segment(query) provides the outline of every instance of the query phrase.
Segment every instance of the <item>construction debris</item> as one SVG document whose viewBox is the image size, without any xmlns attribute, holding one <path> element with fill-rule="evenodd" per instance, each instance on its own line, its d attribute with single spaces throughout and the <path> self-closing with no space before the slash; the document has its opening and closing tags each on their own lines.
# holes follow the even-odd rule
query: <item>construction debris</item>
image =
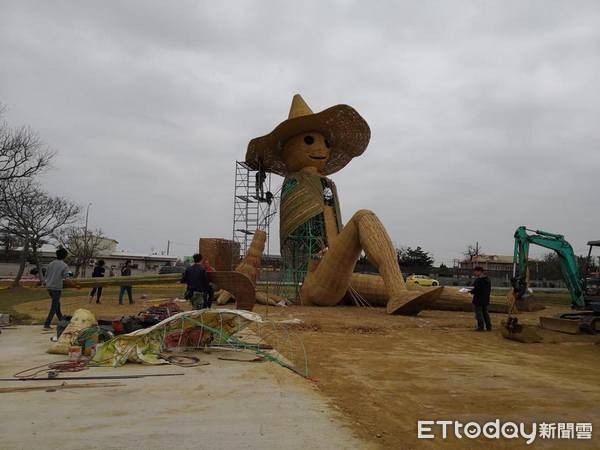
<svg viewBox="0 0 600 450">
<path fill-rule="evenodd" d="M 224 309 L 205 309 L 178 313 L 151 327 L 118 336 L 97 346 L 95 354 L 89 365 L 118 367 L 128 362 L 148 364 L 162 364 L 170 362 L 165 356 L 165 351 L 174 350 L 196 349 L 217 346 L 233 349 L 248 350 L 261 357 L 279 364 L 305 376 L 307 375 L 306 357 L 301 340 L 293 340 L 284 320 L 279 322 L 264 321 L 260 315 L 248 311 Z M 280 347 L 284 353 L 295 354 L 303 365 L 298 370 L 281 354 L 268 350 L 269 345 L 254 345 L 239 339 L 234 335 L 252 324 L 259 337 L 283 343 Z M 299 348 L 294 352 L 294 345 Z"/>
<path fill-rule="evenodd" d="M 69 354 L 69 347 L 75 344 L 75 340 L 81 331 L 91 327 L 96 324 L 96 320 L 93 314 L 89 311 L 85 309 L 77 309 L 74 313 L 68 325 L 64 330 L 58 339 L 58 341 L 52 344 L 48 350 L 48 353 L 55 354 Z"/>
</svg>

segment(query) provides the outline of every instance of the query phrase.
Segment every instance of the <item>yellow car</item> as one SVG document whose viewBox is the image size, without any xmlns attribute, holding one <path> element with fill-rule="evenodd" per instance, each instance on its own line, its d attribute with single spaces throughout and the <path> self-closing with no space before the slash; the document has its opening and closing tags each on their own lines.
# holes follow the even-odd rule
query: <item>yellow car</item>
<svg viewBox="0 0 600 450">
<path fill-rule="evenodd" d="M 406 283 L 409 287 L 411 285 L 424 286 L 439 286 L 439 282 L 434 279 L 424 275 L 411 275 L 406 278 Z"/>
</svg>

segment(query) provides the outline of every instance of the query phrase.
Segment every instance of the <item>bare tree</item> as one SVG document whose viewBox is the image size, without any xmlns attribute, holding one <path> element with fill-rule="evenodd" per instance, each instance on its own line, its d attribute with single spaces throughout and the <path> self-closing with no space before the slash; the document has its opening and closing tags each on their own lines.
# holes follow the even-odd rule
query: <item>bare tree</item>
<svg viewBox="0 0 600 450">
<path fill-rule="evenodd" d="M 12 128 L 2 119 L 4 108 L 0 103 L 0 188 L 5 187 L 7 183 L 13 180 L 25 179 L 33 177 L 43 171 L 49 164 L 54 155 L 54 153 L 45 147 L 36 133 L 27 127 Z"/>
<path fill-rule="evenodd" d="M 74 226 L 70 226 L 59 230 L 54 236 L 57 242 L 69 252 L 71 262 L 76 266 L 75 277 L 79 276 L 80 272 L 84 278 L 86 275 L 86 270 L 89 262 L 96 258 L 104 251 L 109 249 L 110 245 L 101 229 L 89 230 L 86 231 L 84 227 Z"/>
<path fill-rule="evenodd" d="M 467 249 L 463 254 L 470 259 L 468 260 L 471 261 L 475 258 L 483 255 L 481 247 L 480 247 L 478 242 L 477 241 L 475 245 L 469 245 L 468 244 Z"/>
<path fill-rule="evenodd" d="M 18 286 L 24 270 L 29 250 L 37 267 L 40 280 L 44 280 L 39 262 L 39 256 L 38 252 L 41 246 L 57 233 L 59 229 L 75 222 L 81 210 L 80 206 L 62 197 L 53 197 L 44 192 L 38 185 L 30 180 L 26 179 L 9 182 L 0 195 L 0 232 L 12 234 L 23 240 L 23 249 L 18 273 L 12 285 Z"/>
</svg>

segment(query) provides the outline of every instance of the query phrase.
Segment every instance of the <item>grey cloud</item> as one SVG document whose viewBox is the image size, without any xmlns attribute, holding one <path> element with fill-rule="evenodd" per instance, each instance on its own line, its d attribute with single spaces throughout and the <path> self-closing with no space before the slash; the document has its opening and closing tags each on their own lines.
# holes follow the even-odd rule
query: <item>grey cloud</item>
<svg viewBox="0 0 600 450">
<path fill-rule="evenodd" d="M 369 207 L 381 215 L 395 243 L 422 247 L 433 252 L 440 263 L 459 257 L 466 244 L 478 240 L 488 252 L 511 253 L 513 229 L 521 223 L 567 234 L 579 252 L 587 239 L 595 239 L 599 217 L 594 185 L 600 163 L 597 150 L 600 134 L 596 125 L 600 104 L 596 80 L 600 67 L 600 8 L 596 2 L 471 2 L 367 2 L 349 1 L 293 3 L 270 1 L 206 2 L 4 2 L 0 22 L 0 100 L 8 105 L 10 122 L 31 124 L 59 154 L 53 171 L 44 178 L 48 189 L 86 203 L 92 200 L 92 221 L 133 251 L 165 247 L 167 238 L 187 245 L 175 250 L 189 255 L 199 236 L 230 236 L 234 161 L 243 158 L 248 139 L 267 133 L 286 116 L 292 94 L 299 91 L 316 111 L 340 102 L 354 106 L 369 122 L 374 136 L 367 152 L 334 177 L 339 188 L 344 219 L 360 208 Z"/>
</svg>

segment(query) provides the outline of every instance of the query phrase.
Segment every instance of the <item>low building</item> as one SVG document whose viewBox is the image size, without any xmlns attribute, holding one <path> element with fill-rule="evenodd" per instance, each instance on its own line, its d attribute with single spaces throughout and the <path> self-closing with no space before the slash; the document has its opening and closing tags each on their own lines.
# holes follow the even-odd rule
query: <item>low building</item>
<svg viewBox="0 0 600 450">
<path fill-rule="evenodd" d="M 153 254 L 138 253 L 130 252 L 118 249 L 118 241 L 110 238 L 103 238 L 98 247 L 99 251 L 96 260 L 104 260 L 107 268 L 112 268 L 116 269 L 122 267 L 127 260 L 131 260 L 131 268 L 135 271 L 147 272 L 150 271 L 158 272 L 159 267 L 166 264 L 174 264 L 178 258 L 174 256 Z M 91 264 L 95 262 L 94 260 Z"/>
<path fill-rule="evenodd" d="M 475 267 L 480 266 L 485 270 L 491 272 L 512 272 L 513 268 L 513 255 L 477 255 L 472 257 L 466 258 L 459 263 L 460 269 L 464 269 L 471 270 Z"/>
<path fill-rule="evenodd" d="M 166 264 L 174 265 L 178 258 L 173 256 L 161 255 L 152 255 L 140 253 L 134 253 L 122 251 L 116 251 L 109 254 L 100 254 L 96 260 L 103 259 L 107 268 L 114 268 L 116 269 L 122 267 L 127 260 L 131 260 L 131 267 L 133 271 L 146 272 L 158 272 L 159 267 Z"/>
<path fill-rule="evenodd" d="M 130 252 L 118 249 L 118 241 L 112 239 L 106 238 L 101 246 L 96 259 L 89 262 L 91 268 L 97 260 L 104 260 L 107 270 L 114 269 L 117 275 L 119 270 L 127 260 L 131 260 L 132 273 L 158 272 L 160 266 L 165 265 L 174 265 L 178 259 L 176 256 L 139 253 Z M 46 265 L 55 258 L 56 247 L 45 243 L 38 251 L 41 266 Z M 0 264 L 0 276 L 12 276 L 18 271 L 18 261 L 5 262 Z M 28 274 L 33 265 L 28 264 L 25 273 Z M 15 252 L 20 253 L 23 248 L 17 248 Z M 91 274 L 91 270 L 86 270 L 87 277 Z"/>
</svg>

